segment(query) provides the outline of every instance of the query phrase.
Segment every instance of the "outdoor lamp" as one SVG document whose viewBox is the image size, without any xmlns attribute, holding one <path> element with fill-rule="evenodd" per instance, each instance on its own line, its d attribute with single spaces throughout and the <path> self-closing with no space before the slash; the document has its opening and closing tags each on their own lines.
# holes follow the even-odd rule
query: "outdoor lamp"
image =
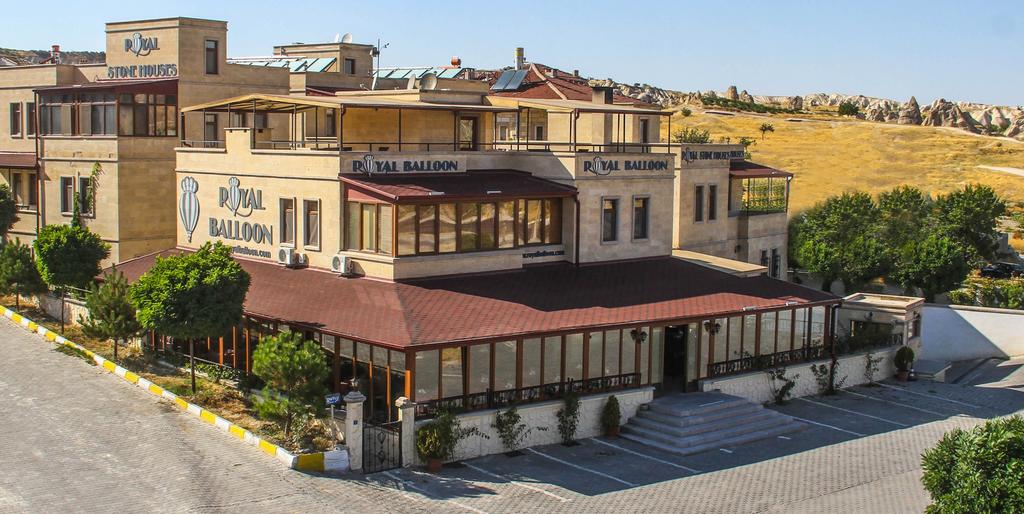
<svg viewBox="0 0 1024 514">
<path fill-rule="evenodd" d="M 636 344 L 643 344 L 647 340 L 648 334 L 640 329 L 633 329 L 630 334 Z"/>
<path fill-rule="evenodd" d="M 705 321 L 703 325 L 706 332 L 710 334 L 717 334 L 720 330 L 721 324 L 717 322 L 713 322 L 710 320 Z"/>
</svg>

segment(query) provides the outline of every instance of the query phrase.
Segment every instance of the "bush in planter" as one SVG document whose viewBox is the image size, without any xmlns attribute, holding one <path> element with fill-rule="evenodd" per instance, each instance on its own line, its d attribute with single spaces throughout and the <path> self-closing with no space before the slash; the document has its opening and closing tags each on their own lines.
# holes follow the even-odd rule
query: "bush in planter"
<svg viewBox="0 0 1024 514">
<path fill-rule="evenodd" d="M 614 395 L 610 395 L 607 400 L 602 410 L 601 419 L 601 423 L 603 430 L 606 435 L 618 435 L 618 431 L 621 419 L 621 413 L 618 400 Z"/>
<path fill-rule="evenodd" d="M 894 363 L 897 370 L 901 372 L 905 372 L 909 371 L 913 363 L 915 356 L 913 349 L 908 346 L 902 346 L 896 353 L 894 359 Z"/>
<path fill-rule="evenodd" d="M 574 393 L 569 393 L 564 398 L 564 406 L 557 413 L 559 435 L 560 434 L 564 445 L 571 445 L 574 441 L 579 419 L 579 410 L 580 404 L 579 397 Z"/>
<path fill-rule="evenodd" d="M 933 502 L 925 511 L 930 513 L 963 512 L 1024 512 L 1024 482 L 1021 478 L 1024 473 L 1024 418 L 1018 415 L 1007 418 L 991 420 L 968 431 L 956 429 L 946 434 L 935 447 L 925 452 L 922 457 L 923 474 L 922 483 L 931 496 Z"/>
<path fill-rule="evenodd" d="M 463 428 L 455 415 L 446 410 L 440 410 L 433 420 L 420 427 L 416 433 L 416 450 L 422 460 L 431 461 L 431 460 L 444 461 L 453 459 L 458 442 L 470 436 L 478 436 L 490 439 L 487 435 L 481 432 L 475 427 Z"/>
</svg>

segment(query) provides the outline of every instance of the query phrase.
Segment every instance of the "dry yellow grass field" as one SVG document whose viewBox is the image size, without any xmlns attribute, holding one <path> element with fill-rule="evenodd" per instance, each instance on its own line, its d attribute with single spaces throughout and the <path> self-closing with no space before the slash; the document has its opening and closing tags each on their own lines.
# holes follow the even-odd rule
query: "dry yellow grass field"
<svg viewBox="0 0 1024 514">
<path fill-rule="evenodd" d="M 765 116 L 738 114 L 730 116 L 695 112 L 689 117 L 675 116 L 672 120 L 673 132 L 684 126 L 709 130 L 714 141 L 725 137 L 736 143 L 743 135 L 758 141 L 750 149 L 753 161 L 792 172 L 796 175 L 792 188 L 791 213 L 799 212 L 830 196 L 851 190 L 860 190 L 875 194 L 903 184 L 913 185 L 933 195 L 955 189 L 969 183 L 981 183 L 991 186 L 1012 203 L 1024 201 L 1024 177 L 1004 172 L 981 169 L 979 165 L 1024 168 L 1024 143 L 1005 139 L 971 135 L 955 129 L 939 127 L 906 126 L 859 121 L 838 120 L 826 117 L 807 117 L 814 121 L 785 121 L 792 116 Z M 775 130 L 762 141 L 759 129 L 762 123 L 771 123 Z"/>
</svg>

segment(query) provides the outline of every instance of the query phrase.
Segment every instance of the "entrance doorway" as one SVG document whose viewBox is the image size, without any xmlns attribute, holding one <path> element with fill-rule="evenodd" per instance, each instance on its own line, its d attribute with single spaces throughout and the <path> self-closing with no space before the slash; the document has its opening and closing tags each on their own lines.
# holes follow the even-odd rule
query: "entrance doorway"
<svg viewBox="0 0 1024 514">
<path fill-rule="evenodd" d="M 690 391 L 688 386 L 693 377 L 688 377 L 688 367 L 689 346 L 688 342 L 689 326 L 685 325 L 665 327 L 665 335 L 663 391 L 669 393 Z"/>
</svg>

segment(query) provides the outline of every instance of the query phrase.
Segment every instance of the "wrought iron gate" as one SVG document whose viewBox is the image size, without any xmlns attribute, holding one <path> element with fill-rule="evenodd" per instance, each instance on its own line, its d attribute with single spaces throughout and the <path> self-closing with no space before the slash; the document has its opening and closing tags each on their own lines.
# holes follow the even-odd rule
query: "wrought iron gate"
<svg viewBox="0 0 1024 514">
<path fill-rule="evenodd" d="M 401 441 L 401 424 L 398 420 L 393 422 L 376 424 L 364 421 L 363 432 L 363 473 L 373 473 L 401 467 L 402 446 Z"/>
</svg>

